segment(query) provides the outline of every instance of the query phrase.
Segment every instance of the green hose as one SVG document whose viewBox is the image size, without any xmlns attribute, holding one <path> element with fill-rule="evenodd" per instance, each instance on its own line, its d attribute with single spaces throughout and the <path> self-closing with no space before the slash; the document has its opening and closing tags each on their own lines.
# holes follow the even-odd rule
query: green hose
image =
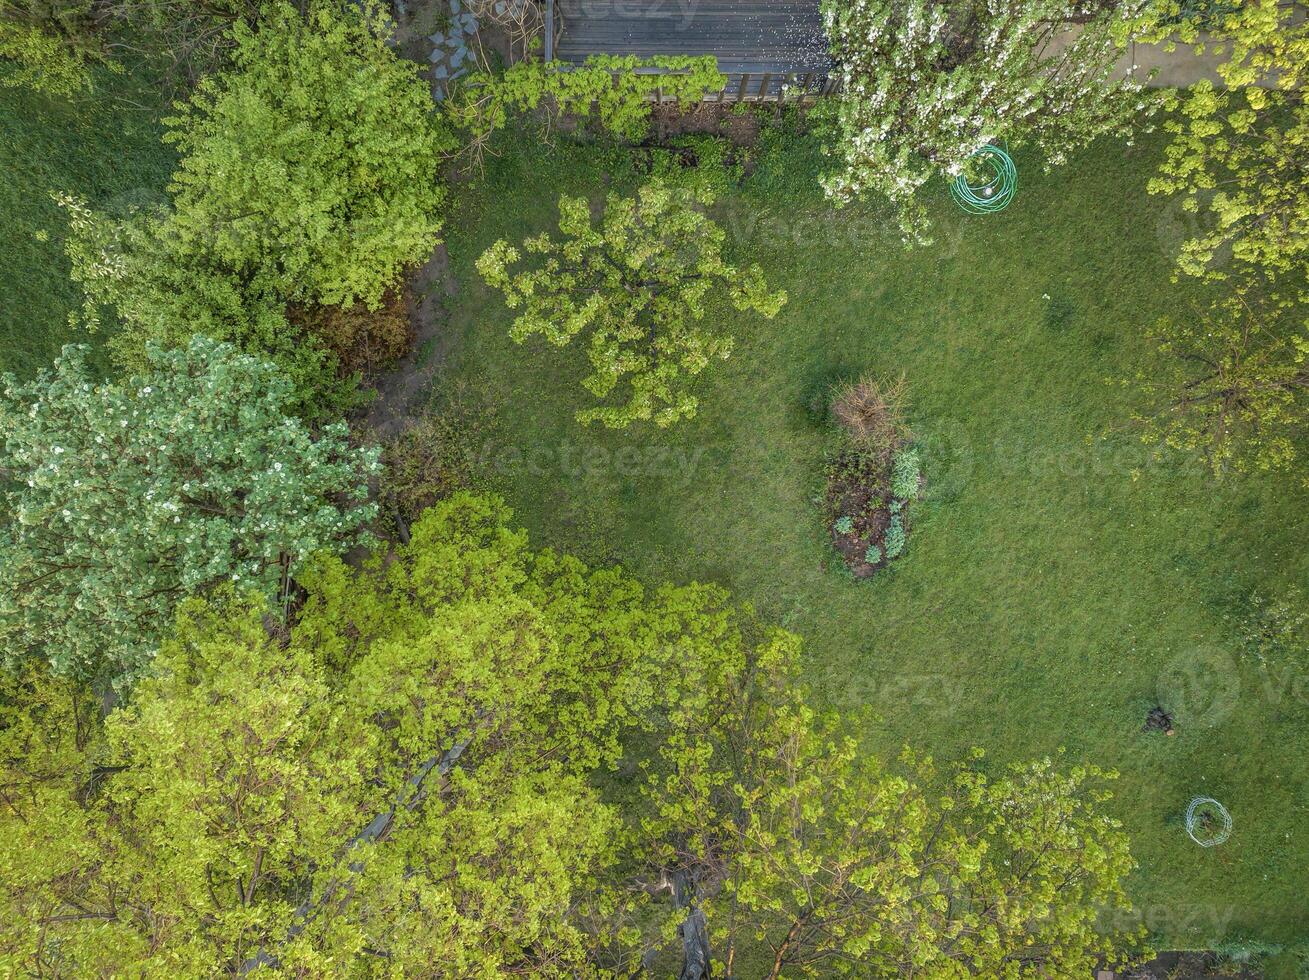
<svg viewBox="0 0 1309 980">
<path fill-rule="evenodd" d="M 968 159 L 979 161 L 975 169 L 990 173 L 981 183 L 970 183 L 967 173 L 962 173 L 951 182 L 951 194 L 964 210 L 974 214 L 996 213 L 1004 209 L 1013 199 L 1017 185 L 1017 172 L 1013 161 L 1002 148 L 992 145 L 987 145 L 973 153 Z"/>
</svg>

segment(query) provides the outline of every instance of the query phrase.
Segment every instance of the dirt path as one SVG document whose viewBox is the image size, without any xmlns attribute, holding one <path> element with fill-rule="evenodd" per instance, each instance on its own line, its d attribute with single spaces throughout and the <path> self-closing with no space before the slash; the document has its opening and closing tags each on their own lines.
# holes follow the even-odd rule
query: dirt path
<svg viewBox="0 0 1309 980">
<path fill-rule="evenodd" d="M 411 417 L 425 406 L 429 397 L 432 380 L 447 351 L 448 338 L 443 329 L 447 319 L 446 299 L 455 295 L 457 287 L 449 272 L 446 245 L 441 243 L 427 262 L 409 275 L 407 301 L 410 321 L 416 331 L 412 350 L 392 368 L 380 374 L 373 382 L 379 395 L 369 407 L 364 419 L 364 425 L 378 442 L 393 437 L 403 429 Z"/>
</svg>

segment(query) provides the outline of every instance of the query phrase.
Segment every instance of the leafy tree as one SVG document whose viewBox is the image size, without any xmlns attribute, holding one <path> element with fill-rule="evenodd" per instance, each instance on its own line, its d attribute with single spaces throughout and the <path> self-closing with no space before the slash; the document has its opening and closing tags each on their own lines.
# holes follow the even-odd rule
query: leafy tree
<svg viewBox="0 0 1309 980">
<path fill-rule="evenodd" d="M 1086 977 L 1100 962 L 1120 963 L 1137 937 L 1102 933 L 1097 922 L 1105 910 L 1128 907 L 1121 883 L 1133 866 L 1121 826 L 1102 812 L 1104 772 L 1087 766 L 1060 773 L 1049 759 L 990 775 L 983 770 L 981 753 L 944 775 L 908 752 L 898 768 L 885 767 L 865 752 L 836 719 L 817 717 L 800 694 L 796 638 L 778 633 L 715 684 L 684 686 L 646 790 L 653 814 L 641 819 L 642 855 L 687 908 L 681 925 L 683 977 L 737 976 L 744 962 L 760 964 L 759 976 L 957 977 Z"/>
<path fill-rule="evenodd" d="M 450 146 L 433 113 L 430 96 L 414 64 L 398 58 L 385 41 L 388 22 L 378 14 L 365 16 L 331 4 L 314 4 L 305 18 L 285 2 L 268 7 L 257 31 L 237 23 L 231 69 L 205 81 L 170 122 L 168 138 L 183 154 L 173 181 L 176 231 L 191 251 L 207 254 L 243 278 L 272 277 L 278 292 L 292 299 L 347 305 L 357 299 L 375 307 L 404 267 L 425 257 L 437 243 L 444 192 L 439 183 L 440 152 Z"/>
<path fill-rule="evenodd" d="M 590 56 L 582 65 L 546 62 L 529 54 L 502 72 L 478 71 L 462 81 L 447 108 L 452 122 L 463 130 L 465 147 L 479 161 L 491 134 L 505 127 L 512 115 L 548 107 L 555 117 L 569 116 L 586 118 L 594 114 L 603 130 L 618 138 L 635 142 L 646 137 L 652 106 L 651 97 L 658 92 L 664 99 L 675 100 L 684 111 L 699 103 L 707 92 L 721 92 L 727 83 L 714 57 L 660 56 L 649 58 L 609 55 Z"/>
<path fill-rule="evenodd" d="M 627 899 L 599 876 L 615 862 L 620 820 L 585 777 L 616 762 L 623 733 L 650 721 L 651 707 L 668 699 L 659 675 L 662 650 L 711 651 L 730 633 L 719 590 L 698 587 L 650 592 L 619 571 L 590 571 L 572 559 L 529 551 L 501 503 L 460 494 L 431 508 L 413 528 L 411 544 L 356 571 L 326 555 L 303 577 L 308 595 L 300 623 L 281 642 L 264 631 L 262 603 L 233 599 L 184 605 L 175 633 L 159 652 L 155 670 L 109 718 L 102 737 L 77 742 L 67 697 L 44 688 L 18 700 L 1 740 L 11 805 L 0 812 L 3 824 L 0 947 L 9 970 L 57 962 L 65 973 L 231 974 L 262 963 L 292 975 L 413 974 L 446 976 L 577 975 L 613 930 L 601 927 Z"/>
<path fill-rule="evenodd" d="M 304 16 L 284 2 L 264 7 L 257 29 L 237 22 L 231 68 L 206 82 L 170 122 L 168 138 L 183 152 L 172 186 L 172 206 L 135 211 L 120 217 L 98 214 L 77 198 L 60 196 L 71 221 L 66 250 L 86 300 L 81 320 L 94 329 L 110 309 L 123 327 L 111 343 L 118 363 L 129 370 L 140 370 L 150 342 L 176 347 L 196 332 L 233 343 L 245 352 L 274 360 L 293 379 L 298 395 L 296 411 L 308 417 L 331 418 L 349 405 L 352 385 L 341 382 L 338 362 L 310 332 L 287 324 L 287 305 L 362 303 L 375 310 L 404 267 L 425 258 L 437 241 L 444 193 L 437 178 L 441 151 L 448 145 L 416 66 L 397 57 L 384 40 L 386 22 L 379 13 L 362 13 L 350 4 L 312 3 Z"/>
<path fill-rule="evenodd" d="M 964 171 L 970 154 L 987 144 L 1032 145 L 1046 155 L 1049 164 L 1061 164 L 1070 153 L 1106 134 L 1130 134 L 1154 100 L 1136 81 L 1113 79 L 1125 37 L 1147 6 L 1147 0 L 1130 0 L 1090 5 L 1073 0 L 856 0 L 850 4 L 828 0 L 823 7 L 842 92 L 816 107 L 838 166 L 822 179 L 825 191 L 840 204 L 873 192 L 886 195 L 898 209 L 902 231 L 909 238 L 925 239 L 926 212 L 914 195 L 933 176 L 955 177 Z M 1075 37 L 1063 33 L 1074 19 L 1081 29 Z"/>
<path fill-rule="evenodd" d="M 564 976 L 630 974 L 680 927 L 692 954 L 713 943 L 722 967 L 766 960 L 772 972 L 902 976 L 908 962 L 927 976 L 1074 976 L 1097 952 L 1116 960 L 1116 940 L 1091 929 L 1104 903 L 1123 903 L 1117 881 L 1130 865 L 1117 824 L 1100 814 L 1094 770 L 1058 774 L 1047 762 L 989 779 L 972 762 L 938 792 L 883 771 L 798 696 L 797 639 L 732 612 L 721 589 L 702 586 L 648 590 L 619 570 L 594 570 L 548 551 L 532 553 L 501 502 L 461 493 L 431 507 L 414 526 L 410 543 L 355 569 L 324 555 L 301 578 L 308 595 L 298 624 L 270 636 L 263 602 L 229 592 L 185 604 L 150 676 L 98 727 L 95 708 L 75 685 L 31 671 L 0 686 L 0 762 L 8 803 L 0 814 L 0 963 L 11 972 L 214 975 L 267 967 L 288 975 Z M 668 881 L 680 882 L 683 907 L 653 899 Z"/>
<path fill-rule="evenodd" d="M 637 420 L 652 420 L 661 427 L 694 415 L 698 401 L 686 388 L 686 378 L 699 374 L 713 358 L 727 358 L 733 349 L 733 338 L 713 324 L 720 314 L 708 304 L 722 290 L 734 308 L 773 318 L 786 301 L 785 291 L 769 292 L 758 265 L 743 269 L 727 264 L 722 255 L 725 234 L 703 211 L 714 199 L 705 187 L 671 187 L 657 180 L 644 185 L 633 199 L 610 194 L 598 228 L 585 198 L 560 197 L 560 241 L 545 234 L 526 240 L 522 250 L 541 259 L 532 269 L 514 270 L 523 253 L 501 239 L 477 260 L 477 268 L 489 285 L 504 292 L 509 308 L 519 310 L 510 333 L 518 343 L 538 333 L 560 348 L 585 332 L 591 371 L 582 385 L 600 400 L 620 391 L 619 404 L 581 410 L 576 417 L 585 424 L 596 420 L 611 428 L 622 428 Z"/>
<path fill-rule="evenodd" d="M 1181 195 L 1185 209 L 1202 217 L 1195 236 L 1183 244 L 1178 265 L 1190 275 L 1226 278 L 1216 258 L 1229 247 L 1235 261 L 1251 265 L 1270 278 L 1309 272 L 1309 111 L 1302 88 L 1309 62 L 1309 24 L 1304 3 L 1273 0 L 1249 0 L 1226 7 L 1205 22 L 1212 44 L 1227 52 L 1227 60 L 1218 68 L 1226 89 L 1202 80 L 1173 102 L 1177 111 L 1164 124 L 1172 137 L 1158 176 L 1149 183 L 1151 192 Z M 1175 32 L 1182 41 L 1197 41 L 1199 24 L 1166 17 L 1163 35 Z M 1175 2 L 1162 7 L 1165 14 L 1179 10 Z"/>
<path fill-rule="evenodd" d="M 271 596 L 282 592 L 307 555 L 322 547 L 348 547 L 374 513 L 367 501 L 367 477 L 376 467 L 375 452 L 349 449 L 345 425 L 327 427 L 317 440 L 286 411 L 290 387 L 273 367 L 204 338 L 195 338 L 184 350 L 151 352 L 149 372 L 115 384 L 96 384 L 82 348 L 68 347 L 53 369 L 27 385 L 6 377 L 0 413 L 5 439 L 1 464 L 14 483 L 5 494 L 6 522 L 0 536 L 0 622 L 9 660 L 31 657 L 48 660 L 58 674 L 122 684 L 146 670 L 153 646 L 179 600 L 221 582 L 240 582 Z"/>
<path fill-rule="evenodd" d="M 91 66 L 104 56 L 94 36 L 92 0 L 0 0 L 0 86 L 9 87 L 25 86 L 49 95 L 69 97 L 91 89 Z"/>
<path fill-rule="evenodd" d="M 136 210 L 117 219 L 92 210 L 83 200 L 67 195 L 55 195 L 68 216 L 69 232 L 65 245 L 73 278 L 82 287 L 84 303 L 70 319 L 91 333 L 107 332 L 106 346 L 116 366 L 126 372 L 148 371 L 150 346 L 184 347 L 193 335 L 207 336 L 274 364 L 291 383 L 292 393 L 286 407 L 292 414 L 315 422 L 339 418 L 360 401 L 355 378 L 344 374 L 338 358 L 319 339 L 289 323 L 286 301 L 268 281 L 246 282 L 218 263 L 210 253 L 192 251 L 179 235 L 168 208 Z"/>
<path fill-rule="evenodd" d="M 1185 318 L 1163 317 L 1148 336 L 1156 344 L 1159 356 L 1122 383 L 1141 391 L 1147 403 L 1133 418 L 1146 442 L 1161 447 L 1201 453 L 1215 473 L 1284 470 L 1294 465 L 1309 424 L 1309 320 L 1296 306 L 1272 293 L 1255 279 L 1246 278 L 1232 284 L 1229 292 Z"/>
</svg>

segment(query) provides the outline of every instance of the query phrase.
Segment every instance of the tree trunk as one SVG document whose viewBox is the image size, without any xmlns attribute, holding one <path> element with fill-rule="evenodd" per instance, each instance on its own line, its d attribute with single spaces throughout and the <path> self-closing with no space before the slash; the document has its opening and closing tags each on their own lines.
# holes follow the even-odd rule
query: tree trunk
<svg viewBox="0 0 1309 980">
<path fill-rule="evenodd" d="M 669 875 L 676 907 L 689 910 L 678 930 L 682 942 L 683 964 L 677 980 L 711 980 L 711 957 L 706 918 L 703 911 L 696 904 L 697 895 L 685 872 L 677 871 Z"/>
</svg>

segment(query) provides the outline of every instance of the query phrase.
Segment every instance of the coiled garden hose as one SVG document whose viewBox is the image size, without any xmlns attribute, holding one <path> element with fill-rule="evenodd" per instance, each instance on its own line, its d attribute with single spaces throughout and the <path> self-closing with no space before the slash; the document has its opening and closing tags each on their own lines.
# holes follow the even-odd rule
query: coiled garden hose
<svg viewBox="0 0 1309 980">
<path fill-rule="evenodd" d="M 986 175 L 981 183 L 970 183 L 967 171 L 956 177 L 951 183 L 951 194 L 965 211 L 975 214 L 995 213 L 1004 209 L 1014 197 L 1017 185 L 1017 172 L 1013 161 L 1002 148 L 988 144 L 972 154 L 968 160 L 977 162 L 967 169 Z"/>
</svg>

